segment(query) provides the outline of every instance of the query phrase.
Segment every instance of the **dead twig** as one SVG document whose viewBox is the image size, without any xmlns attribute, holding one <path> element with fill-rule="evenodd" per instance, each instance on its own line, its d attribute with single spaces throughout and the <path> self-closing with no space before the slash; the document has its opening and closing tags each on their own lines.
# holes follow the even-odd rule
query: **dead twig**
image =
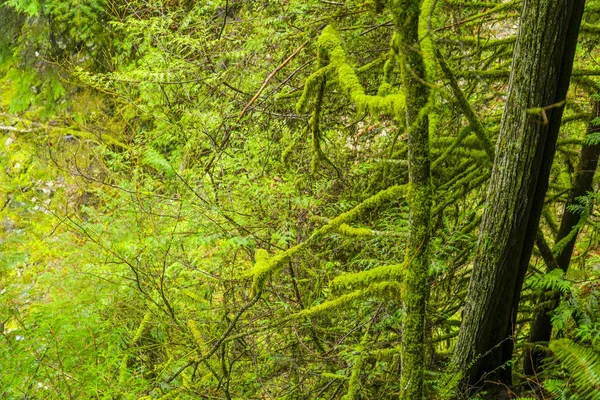
<svg viewBox="0 0 600 400">
<path fill-rule="evenodd" d="M 269 74 L 261 86 L 258 91 L 245 107 L 244 107 L 239 116 L 236 122 L 239 122 L 243 116 L 246 112 L 259 97 L 262 93 L 271 79 L 301 51 L 308 43 L 307 41 L 301 45 L 287 58 L 274 70 Z"/>
</svg>

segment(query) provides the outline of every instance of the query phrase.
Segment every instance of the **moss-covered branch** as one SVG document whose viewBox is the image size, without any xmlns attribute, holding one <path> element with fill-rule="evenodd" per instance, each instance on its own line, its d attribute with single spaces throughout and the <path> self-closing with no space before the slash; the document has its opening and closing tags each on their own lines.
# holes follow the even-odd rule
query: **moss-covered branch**
<svg viewBox="0 0 600 400">
<path fill-rule="evenodd" d="M 254 267 L 245 274 L 248 276 L 253 276 L 253 293 L 260 293 L 268 275 L 280 268 L 295 255 L 301 251 L 310 243 L 326 234 L 337 231 L 341 225 L 356 219 L 368 211 L 374 209 L 387 202 L 396 200 L 404 196 L 406 188 L 402 185 L 388 188 L 365 200 L 349 211 L 341 214 L 319 229 L 318 229 L 304 242 L 298 244 L 285 251 L 270 257 L 266 251 L 261 249 L 256 252 L 256 262 Z"/>
</svg>

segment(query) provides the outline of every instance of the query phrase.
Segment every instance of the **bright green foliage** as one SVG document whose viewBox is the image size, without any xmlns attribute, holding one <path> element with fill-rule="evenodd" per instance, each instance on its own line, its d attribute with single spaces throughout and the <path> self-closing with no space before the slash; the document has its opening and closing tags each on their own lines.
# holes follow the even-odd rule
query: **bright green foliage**
<svg viewBox="0 0 600 400">
<path fill-rule="evenodd" d="M 562 339 L 551 342 L 550 348 L 555 354 L 569 374 L 571 383 L 580 398 L 591 400 L 600 399 L 600 356 L 592 350 L 579 345 L 567 339 Z"/>
<path fill-rule="evenodd" d="M 241 399 L 266 398 L 297 399 L 383 399 L 400 397 L 407 279 L 413 280 L 410 235 L 414 226 L 431 233 L 428 254 L 418 271 L 430 294 L 423 320 L 424 398 L 450 397 L 454 384 L 440 384 L 455 339 L 490 170 L 490 147 L 497 134 L 518 13 L 516 2 L 423 1 L 417 9 L 419 44 L 426 74 L 424 106 L 403 92 L 411 73 L 401 49 L 391 1 L 265 1 L 133 2 L 12 0 L 0 7 L 0 316 L 0 398 Z M 597 212 L 584 203 L 576 268 L 566 276 L 530 273 L 523 303 L 523 322 L 528 319 L 530 302 L 542 289 L 563 290 L 565 297 L 554 318 L 561 334 L 597 349 L 599 329 L 593 266 L 597 264 Z M 581 130 L 590 111 L 577 99 L 588 94 L 573 91 L 566 107 L 573 120 L 565 124 L 554 168 L 543 231 L 548 234 L 560 216 L 576 153 L 585 137 Z M 430 185 L 422 193 L 409 180 L 409 141 L 416 125 L 428 118 L 429 143 L 422 149 L 431 159 Z M 432 202 L 427 224 L 416 225 L 410 216 L 423 199 Z M 578 69 L 593 71 L 592 50 L 578 57 Z M 518 320 L 517 332 L 526 333 L 527 324 Z M 565 385 L 565 393 L 575 393 L 576 387 Z M 556 367 L 553 378 L 565 378 Z M 539 257 L 531 262 L 540 272 Z"/>
</svg>

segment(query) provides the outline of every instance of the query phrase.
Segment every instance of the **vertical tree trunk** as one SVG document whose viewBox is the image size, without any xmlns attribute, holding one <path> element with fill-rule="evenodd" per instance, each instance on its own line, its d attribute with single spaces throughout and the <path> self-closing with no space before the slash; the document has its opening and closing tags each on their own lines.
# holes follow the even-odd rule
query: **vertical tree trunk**
<svg viewBox="0 0 600 400">
<path fill-rule="evenodd" d="M 579 164 L 575 174 L 571 190 L 565 206 L 560 228 L 556 238 L 556 243 L 568 237 L 580 221 L 580 215 L 569 211 L 570 206 L 578 204 L 577 198 L 584 196 L 593 189 L 593 180 L 597 167 L 600 154 L 600 144 L 586 146 L 584 145 L 580 154 Z M 531 326 L 529 341 L 532 345 L 538 342 L 549 342 L 552 331 L 551 319 L 549 313 L 553 311 L 560 300 L 560 293 L 551 292 L 543 299 L 547 306 L 536 309 Z M 533 375 L 540 370 L 541 363 L 545 355 L 545 351 L 531 347 L 526 352 L 524 362 L 524 374 Z M 568 268 L 576 241 L 578 232 L 576 232 L 567 242 L 556 258 L 557 267 L 566 272 Z M 600 102 L 593 100 L 594 117 L 600 116 Z M 600 131 L 600 126 L 589 123 L 588 134 Z"/>
<path fill-rule="evenodd" d="M 483 216 L 463 318 L 453 361 L 462 374 L 463 390 L 471 393 L 484 386 L 486 381 L 500 381 L 510 386 L 512 371 L 510 365 L 513 347 L 513 333 L 520 293 L 534 241 L 555 149 L 556 140 L 572 66 L 578 29 L 584 0 L 524 0 L 519 30 L 513 60 L 507 103 L 504 111 L 495 160 L 487 196 L 487 206 Z M 490 385 L 490 392 L 503 386 Z"/>
<path fill-rule="evenodd" d="M 419 43 L 418 25 L 421 0 L 394 0 L 392 6 L 396 30 L 396 37 L 394 44 L 398 52 L 402 69 L 402 85 L 406 100 L 406 123 L 408 131 L 409 190 L 408 195 L 410 231 L 406 254 L 407 268 L 403 286 L 403 302 L 404 312 L 402 346 L 402 374 L 401 381 L 402 399 L 421 400 L 423 395 L 425 307 L 428 295 L 428 269 L 429 265 L 428 246 L 430 235 L 429 222 L 430 218 L 431 194 L 428 119 L 424 112 L 428 102 L 429 90 L 424 83 L 426 79 L 425 67 Z"/>
</svg>

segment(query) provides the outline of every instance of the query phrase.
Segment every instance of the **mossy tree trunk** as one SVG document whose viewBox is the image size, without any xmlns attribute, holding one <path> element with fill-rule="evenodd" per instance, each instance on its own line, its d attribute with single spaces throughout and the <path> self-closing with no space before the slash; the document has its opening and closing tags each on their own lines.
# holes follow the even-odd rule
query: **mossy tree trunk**
<svg viewBox="0 0 600 400">
<path fill-rule="evenodd" d="M 425 308 L 428 295 L 428 269 L 429 265 L 428 246 L 430 235 L 429 225 L 431 204 L 431 191 L 428 118 L 425 112 L 429 98 L 429 91 L 426 82 L 425 66 L 420 47 L 418 24 L 421 0 L 397 0 L 392 2 L 396 33 L 394 44 L 402 67 L 402 84 L 406 102 L 406 125 L 408 129 L 409 190 L 408 195 L 410 231 L 407 247 L 406 258 L 407 265 L 402 294 L 404 312 L 402 346 L 402 372 L 401 381 L 402 399 L 421 400 L 423 396 L 423 380 L 425 352 L 424 342 Z"/>
<path fill-rule="evenodd" d="M 571 206 L 579 204 L 577 199 L 593 190 L 593 179 L 597 168 L 600 155 L 600 143 L 591 145 L 584 145 L 580 154 L 578 167 L 575 172 L 572 186 L 565 206 L 561 223 L 556 239 L 556 243 L 566 240 L 562 249 L 555 259 L 557 267 L 566 272 L 569 266 L 579 230 L 578 225 L 582 216 L 570 210 Z M 550 313 L 556 308 L 560 300 L 560 293 L 552 291 L 542 298 L 545 305 L 536 309 L 531 326 L 529 341 L 532 345 L 539 342 L 548 342 L 551 336 L 552 328 Z M 543 350 L 530 347 L 526 352 L 524 360 L 524 374 L 533 375 L 541 370 L 542 361 L 546 354 Z M 593 100 L 594 117 L 600 116 L 600 102 Z M 588 128 L 588 134 L 600 132 L 600 127 L 591 122 Z"/>
<path fill-rule="evenodd" d="M 454 364 L 462 374 L 463 390 L 472 393 L 484 385 L 484 381 L 499 381 L 510 386 L 512 372 L 510 364 L 513 348 L 513 334 L 521 288 L 531 254 L 546 191 L 565 99 L 571 73 L 575 48 L 584 1 L 580 0 L 524 0 L 522 7 L 520 26 L 515 47 L 507 100 L 496 149 L 496 155 L 487 195 L 487 205 L 484 212 L 460 331 L 454 355 Z M 498 396 L 494 391 L 502 385 L 489 385 L 489 396 Z"/>
</svg>

